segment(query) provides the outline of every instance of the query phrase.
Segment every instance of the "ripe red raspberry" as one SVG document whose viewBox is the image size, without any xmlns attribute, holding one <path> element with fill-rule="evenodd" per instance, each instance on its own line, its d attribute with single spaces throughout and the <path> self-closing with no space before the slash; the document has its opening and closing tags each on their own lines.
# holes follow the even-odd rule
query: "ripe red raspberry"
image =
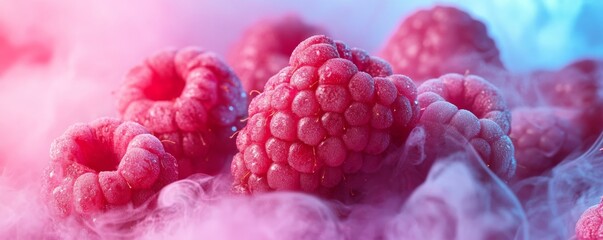
<svg viewBox="0 0 603 240">
<path fill-rule="evenodd" d="M 287 15 L 280 18 L 274 19 L 265 19 L 256 23 L 246 30 L 243 36 L 232 49 L 228 59 L 235 72 L 241 79 L 244 88 L 247 92 L 256 91 L 263 91 L 266 81 L 280 70 L 288 65 L 289 57 L 294 49 L 300 42 L 313 35 L 324 33 L 324 30 L 306 23 L 297 15 Z"/>
<path fill-rule="evenodd" d="M 234 179 L 234 188 L 241 192 L 257 192 L 277 190 L 295 190 L 328 194 L 336 187 L 345 185 L 346 177 L 361 172 L 365 173 L 377 171 L 381 165 L 380 156 L 392 143 L 400 144 L 404 137 L 415 124 L 418 112 L 418 105 L 416 101 L 416 88 L 410 79 L 402 75 L 391 75 L 391 69 L 387 63 L 358 49 L 349 49 L 344 43 L 320 35 L 307 38 L 294 50 L 288 66 L 272 77 L 266 85 L 265 91 L 252 100 L 249 109 L 249 120 L 236 139 L 239 153 L 235 155 L 231 168 Z"/>
<path fill-rule="evenodd" d="M 480 155 L 486 164 L 503 179 L 508 179 L 514 176 L 516 165 L 514 154 L 514 148 L 509 137 L 511 115 L 503 98 L 497 88 L 482 78 L 474 75 L 465 76 L 457 74 L 447 74 L 436 79 L 428 80 L 418 87 L 418 99 L 421 110 L 421 116 L 419 122 L 433 122 L 450 125 L 465 137 Z"/>
<path fill-rule="evenodd" d="M 485 25 L 481 22 L 474 19 L 468 14 L 454 7 L 438 6 L 431 9 L 418 11 L 406 18 L 386 43 L 380 54 L 384 59 L 391 63 L 394 72 L 406 74 L 415 81 L 421 82 L 431 78 L 435 78 L 447 73 L 458 73 L 463 74 L 467 72 L 479 75 L 488 76 L 492 69 L 500 69 L 504 68 L 499 57 L 499 52 L 494 41 L 488 35 Z"/>
<path fill-rule="evenodd" d="M 577 240 L 598 240 L 603 238 L 603 199 L 602 202 L 597 205 L 591 207 L 584 212 L 576 224 L 575 231 Z"/>
<path fill-rule="evenodd" d="M 93 214 L 113 207 L 132 203 L 136 205 L 142 203 L 164 186 L 176 180 L 178 175 L 178 170 L 176 159 L 165 151 L 159 139 L 152 135 L 142 126 L 134 122 L 123 122 L 119 120 L 110 118 L 102 118 L 87 124 L 74 124 L 62 135 L 52 143 L 50 151 L 50 164 L 44 177 L 44 194 L 51 210 L 59 216 L 65 216 L 73 214 Z"/>
<path fill-rule="evenodd" d="M 546 108 L 517 108 L 512 111 L 512 123 L 511 132 L 509 135 L 515 148 L 515 157 L 517 161 L 517 173 L 516 175 L 519 179 L 536 175 L 550 169 L 579 147 L 581 136 L 572 126 L 567 113 L 556 113 L 554 109 Z"/>
<path fill-rule="evenodd" d="M 581 108 L 588 107 L 601 101 L 600 91 L 603 86 L 603 62 L 590 59 L 585 59 L 570 64 L 558 71 L 543 71 L 535 72 L 532 77 L 536 83 L 537 88 L 547 104 L 560 107 Z"/>
<path fill-rule="evenodd" d="M 545 104 L 557 107 L 569 108 L 575 110 L 581 111 L 580 121 L 576 127 L 583 128 L 588 134 L 583 136 L 591 140 L 596 139 L 603 129 L 603 125 L 599 124 L 603 121 L 603 116 L 600 114 L 603 110 L 603 61 L 599 60 L 586 59 L 574 62 L 558 71 L 542 71 L 534 73 L 532 77 L 534 79 L 536 87 L 542 98 Z"/>
<path fill-rule="evenodd" d="M 178 159 L 180 178 L 184 178 L 193 173 L 201 172 L 211 174 L 218 172 L 227 163 L 227 154 L 234 151 L 234 141 L 229 138 L 243 125 L 240 120 L 245 117 L 247 109 L 247 98 L 238 78 L 234 75 L 230 68 L 213 53 L 192 48 L 187 48 L 177 51 L 164 51 L 146 60 L 143 64 L 132 69 L 128 74 L 119 94 L 118 110 L 124 119 L 138 122 L 147 128 L 161 140 L 166 150 Z"/>
</svg>

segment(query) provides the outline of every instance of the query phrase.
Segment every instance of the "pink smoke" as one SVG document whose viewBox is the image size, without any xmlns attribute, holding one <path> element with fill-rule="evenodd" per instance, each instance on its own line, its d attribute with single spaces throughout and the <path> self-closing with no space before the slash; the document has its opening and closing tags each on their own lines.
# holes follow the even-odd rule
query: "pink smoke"
<svg viewBox="0 0 603 240">
<path fill-rule="evenodd" d="M 603 144 L 601 138 L 584 154 L 570 157 L 547 175 L 507 185 L 494 176 L 453 134 L 445 136 L 455 144 L 433 156 L 428 155 L 424 129 L 416 129 L 402 154 L 391 160 L 399 166 L 415 165 L 426 160 L 433 161 L 433 166 L 423 183 L 400 184 L 408 174 L 417 174 L 411 167 L 393 173 L 396 189 L 387 191 L 368 202 L 350 205 L 298 193 L 275 193 L 251 197 L 232 196 L 229 191 L 231 179 L 227 176 L 196 175 L 168 186 L 158 195 L 149 214 L 145 208 L 110 211 L 91 222 L 72 219 L 57 222 L 48 215 L 40 196 L 40 177 L 47 163 L 49 143 L 73 123 L 90 121 L 103 116 L 116 116 L 114 92 L 129 68 L 153 53 L 167 47 L 200 46 L 223 56 L 250 23 L 266 16 L 297 12 L 311 23 L 321 25 L 336 38 L 369 51 L 376 51 L 401 19 L 415 8 L 433 4 L 427 0 L 410 4 L 392 0 L 379 2 L 317 1 L 294 2 L 284 1 L 197 1 L 187 0 L 175 2 L 121 1 L 23 1 L 9 0 L 0 5 L 0 113 L 0 204 L 0 238 L 25 239 L 137 238 L 150 239 L 236 239 L 425 239 L 569 239 L 573 234 L 573 225 L 583 211 L 598 202 L 603 192 L 601 170 Z M 575 23 L 602 22 L 587 9 L 601 7 L 590 3 L 575 5 L 566 12 L 560 11 L 565 7 L 523 1 L 486 7 L 481 1 L 453 2 L 482 18 L 499 42 L 503 58 L 511 69 L 526 70 L 536 67 L 557 67 L 572 59 L 589 54 L 602 57 L 603 48 L 592 28 Z M 561 36 L 554 34 L 553 26 L 560 28 Z M 550 49 L 561 49 L 560 53 L 551 53 Z M 414 192 L 407 191 L 420 184 Z M 572 50 L 565 46 L 575 43 Z"/>
</svg>

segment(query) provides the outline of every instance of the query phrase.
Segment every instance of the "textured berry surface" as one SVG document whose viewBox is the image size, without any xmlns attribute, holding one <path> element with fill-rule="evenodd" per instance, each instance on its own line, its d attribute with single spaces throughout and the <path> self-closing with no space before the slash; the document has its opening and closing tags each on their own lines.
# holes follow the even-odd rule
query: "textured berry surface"
<svg viewBox="0 0 603 240">
<path fill-rule="evenodd" d="M 492 68 L 503 68 L 495 42 L 489 37 L 485 25 L 461 10 L 453 7 L 437 6 L 431 9 L 418 11 L 406 18 L 386 43 L 379 55 L 391 63 L 394 73 L 406 74 L 415 81 L 421 82 L 431 78 L 435 78 L 447 73 L 458 73 L 463 74 L 467 72 L 472 74 L 483 75 Z"/>
<path fill-rule="evenodd" d="M 294 49 L 300 42 L 313 35 L 324 33 L 322 29 L 306 23 L 297 15 L 287 15 L 280 18 L 263 20 L 256 23 L 246 30 L 242 38 L 235 45 L 231 51 L 228 59 L 235 72 L 241 79 L 244 89 L 248 92 L 255 91 L 263 91 L 265 84 L 269 78 L 288 65 L 289 57 Z"/>
<path fill-rule="evenodd" d="M 235 180 L 234 187 L 236 191 L 249 193 L 276 190 L 293 190 L 309 192 L 327 193 L 338 186 L 345 186 L 346 176 L 358 173 L 368 173 L 376 171 L 380 167 L 379 156 L 392 144 L 401 144 L 404 137 L 415 124 L 418 114 L 417 92 L 412 80 L 402 75 L 392 75 L 389 65 L 380 59 L 370 56 L 360 49 L 350 49 L 343 43 L 320 35 L 307 38 L 293 52 L 289 64 L 267 82 L 265 90 L 251 101 L 247 125 L 237 136 L 238 153 L 234 158 L 231 169 Z"/>
<path fill-rule="evenodd" d="M 543 99 L 547 104 L 560 107 L 582 108 L 589 107 L 601 101 L 602 96 L 600 94 L 603 83 L 603 62 L 588 59 L 584 59 L 570 64 L 557 71 L 541 71 L 533 74 L 533 79 Z"/>
<path fill-rule="evenodd" d="M 534 73 L 532 77 L 538 92 L 542 99 L 544 104 L 549 106 L 566 108 L 580 111 L 580 116 L 575 127 L 585 132 L 584 137 L 594 140 L 603 131 L 603 126 L 600 124 L 603 119 L 601 113 L 603 110 L 603 61 L 597 60 L 586 59 L 572 63 L 557 71 L 542 71 Z"/>
<path fill-rule="evenodd" d="M 515 157 L 517 161 L 517 177 L 522 178 L 536 175 L 548 170 L 564 159 L 568 154 L 575 150 L 580 144 L 580 135 L 572 127 L 570 119 L 564 118 L 555 113 L 555 109 L 543 108 L 529 108 L 517 108 L 512 111 L 512 123 L 511 132 L 509 135 L 515 148 Z M 559 115 L 568 116 L 568 114 L 562 113 Z"/>
<path fill-rule="evenodd" d="M 60 216 L 66 216 L 72 214 L 90 214 L 97 213 L 112 207 L 132 203 L 136 205 L 142 203 L 152 194 L 157 192 L 164 186 L 176 180 L 178 175 L 178 170 L 176 159 L 165 151 L 159 139 L 149 133 L 144 127 L 137 123 L 128 121 L 124 122 L 110 118 L 102 118 L 87 124 L 77 124 L 73 125 L 51 145 L 50 154 L 51 161 L 45 176 L 44 191 L 49 208 L 56 214 Z"/>
<path fill-rule="evenodd" d="M 215 54 L 193 48 L 186 48 L 178 51 L 163 51 L 150 58 L 143 64 L 132 69 L 128 74 L 119 94 L 118 109 L 124 119 L 138 122 L 147 128 L 161 140 L 166 150 L 178 159 L 180 178 L 186 177 L 193 173 L 201 172 L 212 174 L 217 172 L 227 163 L 227 154 L 234 149 L 234 143 L 230 138 L 242 125 L 241 120 L 246 116 L 247 106 L 247 97 L 238 79 L 227 65 L 220 60 Z"/>
<path fill-rule="evenodd" d="M 502 96 L 494 86 L 482 78 L 474 75 L 465 76 L 457 74 L 446 74 L 439 78 L 426 81 L 418 87 L 418 101 L 421 108 L 421 116 L 419 122 L 434 122 L 449 125 L 453 127 L 468 140 L 489 167 L 502 178 L 507 179 L 511 178 L 515 173 L 516 163 L 514 157 L 514 148 L 508 135 L 510 131 L 511 115 Z"/>
<path fill-rule="evenodd" d="M 576 224 L 575 233 L 576 231 L 576 239 L 581 240 L 598 240 L 603 238 L 603 203 L 599 203 L 599 204 L 591 207 L 584 212 Z"/>
</svg>

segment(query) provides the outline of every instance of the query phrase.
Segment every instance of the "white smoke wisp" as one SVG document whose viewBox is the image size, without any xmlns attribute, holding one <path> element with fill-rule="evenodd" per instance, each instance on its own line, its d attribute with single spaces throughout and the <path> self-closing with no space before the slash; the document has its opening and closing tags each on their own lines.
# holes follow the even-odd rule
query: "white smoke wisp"
<svg viewBox="0 0 603 240">
<path fill-rule="evenodd" d="M 387 231 L 387 239 L 527 239 L 527 233 L 528 223 L 520 203 L 507 186 L 491 173 L 472 151 L 454 153 L 437 160 L 431 168 L 425 182 L 415 190 L 406 202 L 397 216 L 393 218 Z"/>
<path fill-rule="evenodd" d="M 529 178 L 516 183 L 512 187 L 522 201 L 530 224 L 530 236 L 535 239 L 547 238 L 558 239 L 570 239 L 574 234 L 574 227 L 581 214 L 588 208 L 600 202 L 603 191 L 603 174 L 600 170 L 603 166 L 603 135 L 601 135 L 588 151 L 578 157 L 570 157 L 543 176 Z"/>
</svg>

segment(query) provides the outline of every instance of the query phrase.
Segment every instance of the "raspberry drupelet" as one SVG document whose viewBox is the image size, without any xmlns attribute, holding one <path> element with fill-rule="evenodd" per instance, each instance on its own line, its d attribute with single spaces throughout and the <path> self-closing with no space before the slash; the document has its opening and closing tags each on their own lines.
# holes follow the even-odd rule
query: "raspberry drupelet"
<svg viewBox="0 0 603 240">
<path fill-rule="evenodd" d="M 126 79 L 119 92 L 118 110 L 125 120 L 135 121 L 143 125 L 161 140 L 166 150 L 178 160 L 180 179 L 195 173 L 215 174 L 228 164 L 228 155 L 234 153 L 235 145 L 231 136 L 243 126 L 241 120 L 245 118 L 247 109 L 247 97 L 238 78 L 226 64 L 213 53 L 193 48 L 163 51 L 146 60 L 143 64 L 134 68 L 127 74 Z"/>
<path fill-rule="evenodd" d="M 401 144 L 418 119 L 418 108 L 416 87 L 410 78 L 400 75 L 392 75 L 389 64 L 358 49 L 349 49 L 345 44 L 322 35 L 309 37 L 298 45 L 291 56 L 289 64 L 267 82 L 265 90 L 250 102 L 248 123 L 237 136 L 237 147 L 240 152 L 234 156 L 231 169 L 234 179 L 234 190 L 243 193 L 250 193 L 280 190 L 291 190 L 327 194 L 335 188 L 346 184 L 346 176 L 377 171 L 381 165 L 380 157 L 391 144 Z"/>
</svg>

